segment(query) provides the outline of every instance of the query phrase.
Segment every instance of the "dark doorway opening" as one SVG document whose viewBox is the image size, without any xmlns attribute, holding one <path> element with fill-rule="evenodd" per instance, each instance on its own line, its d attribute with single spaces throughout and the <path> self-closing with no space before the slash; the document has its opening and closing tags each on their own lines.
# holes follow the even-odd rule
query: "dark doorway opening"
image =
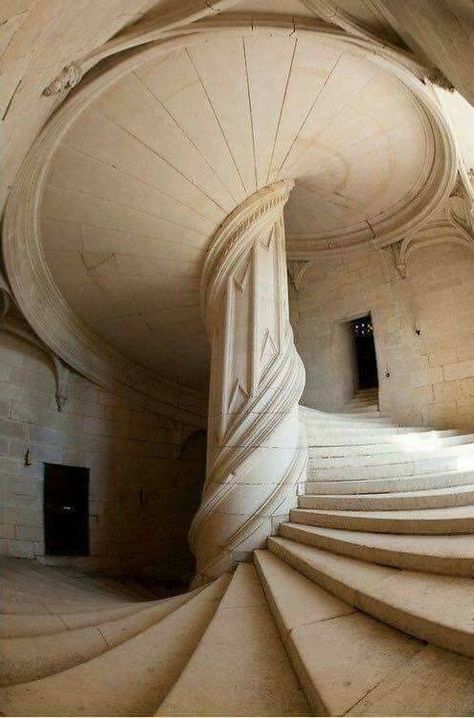
<svg viewBox="0 0 474 718">
<path fill-rule="evenodd" d="M 376 356 L 372 322 L 370 313 L 365 316 L 352 321 L 352 332 L 354 340 L 358 377 L 358 390 L 378 388 L 378 377 Z"/>
<path fill-rule="evenodd" d="M 85 468 L 46 463 L 45 467 L 44 484 L 44 515 L 45 549 L 46 555 L 89 555 L 89 469 Z"/>
</svg>

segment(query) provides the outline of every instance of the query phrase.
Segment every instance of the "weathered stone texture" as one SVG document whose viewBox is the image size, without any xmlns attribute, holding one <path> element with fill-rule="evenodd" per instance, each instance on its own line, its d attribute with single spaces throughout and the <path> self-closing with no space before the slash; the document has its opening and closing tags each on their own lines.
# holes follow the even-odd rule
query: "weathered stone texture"
<svg viewBox="0 0 474 718">
<path fill-rule="evenodd" d="M 292 322 L 295 329 L 297 347 L 305 363 L 307 374 L 307 383 L 302 403 L 325 410 L 339 410 L 351 396 L 353 388 L 349 345 L 343 331 L 343 322 L 372 312 L 379 373 L 381 410 L 403 422 L 453 428 L 469 431 L 474 428 L 474 320 L 472 272 L 474 267 L 474 256 L 469 249 L 451 243 L 432 246 L 416 252 L 410 260 L 406 279 L 400 279 L 388 250 L 373 250 L 360 257 L 338 256 L 315 262 L 307 273 L 297 293 L 293 291 L 291 297 Z"/>
<path fill-rule="evenodd" d="M 0 485 L 2 512 L 0 524 L 0 554 L 27 558 L 44 554 L 42 497 L 44 462 L 90 467 L 90 557 L 54 560 L 60 563 L 68 562 L 85 570 L 105 570 L 113 572 L 143 572 L 154 568 L 164 576 L 172 576 L 191 568 L 187 539 L 189 524 L 199 502 L 200 478 L 204 473 L 203 451 L 181 451 L 184 442 L 195 430 L 177 421 L 135 408 L 124 400 L 91 384 L 77 375 L 71 374 L 68 389 L 68 398 L 61 413 L 57 410 L 53 375 L 41 352 L 20 339 L 4 333 L 0 335 Z M 140 489 L 147 493 L 147 503 L 140 504 Z M 25 453 L 28 449 L 31 464 L 25 466 Z"/>
</svg>

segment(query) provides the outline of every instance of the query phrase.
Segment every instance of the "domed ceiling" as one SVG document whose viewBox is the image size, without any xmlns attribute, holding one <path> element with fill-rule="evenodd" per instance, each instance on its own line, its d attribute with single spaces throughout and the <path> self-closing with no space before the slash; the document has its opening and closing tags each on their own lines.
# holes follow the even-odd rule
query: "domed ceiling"
<svg viewBox="0 0 474 718">
<path fill-rule="evenodd" d="M 62 138 L 51 162 L 41 208 L 43 242 L 48 265 L 59 289 L 77 314 L 121 353 L 160 375 L 197 388 L 206 388 L 209 361 L 208 348 L 199 308 L 200 267 L 208 241 L 227 214 L 248 195 L 280 178 L 295 178 L 295 186 L 285 212 L 289 251 L 301 237 L 318 245 L 335 239 L 347 244 L 383 230 L 383 224 L 418 196 L 432 167 L 433 140 L 421 105 L 404 85 L 378 65 L 334 41 L 260 33 L 235 34 L 211 36 L 165 55 L 122 77 L 87 106 Z"/>
</svg>

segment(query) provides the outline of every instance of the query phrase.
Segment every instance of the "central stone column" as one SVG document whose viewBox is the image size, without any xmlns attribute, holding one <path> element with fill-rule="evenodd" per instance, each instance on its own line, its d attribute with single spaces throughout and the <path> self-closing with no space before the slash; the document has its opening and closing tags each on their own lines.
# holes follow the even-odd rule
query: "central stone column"
<svg viewBox="0 0 474 718">
<path fill-rule="evenodd" d="M 301 435 L 298 408 L 305 378 L 304 368 L 295 348 L 289 319 L 285 240 L 283 210 L 292 187 L 293 182 L 279 182 L 254 194 L 239 206 L 221 225 L 212 241 L 204 263 L 201 292 L 203 313 L 211 345 L 211 376 L 209 406 L 207 475 L 200 507 L 191 526 L 190 542 L 197 559 L 196 585 L 229 569 L 237 562 L 249 558 L 253 550 L 264 546 L 267 538 L 295 504 L 298 483 L 304 481 L 306 470 L 306 442 Z"/>
</svg>

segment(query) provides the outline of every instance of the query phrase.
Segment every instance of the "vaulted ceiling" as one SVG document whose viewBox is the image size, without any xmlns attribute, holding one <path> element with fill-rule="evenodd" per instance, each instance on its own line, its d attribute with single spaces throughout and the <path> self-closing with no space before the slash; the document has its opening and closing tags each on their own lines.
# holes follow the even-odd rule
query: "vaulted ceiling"
<svg viewBox="0 0 474 718">
<path fill-rule="evenodd" d="M 80 114 L 57 148 L 48 174 L 42 208 L 42 232 L 47 261 L 58 285 L 73 308 L 120 351 L 147 367 L 192 386 L 205 386 L 208 360 L 199 307 L 200 264 L 209 239 L 225 216 L 248 195 L 280 178 L 295 178 L 296 184 L 285 215 L 290 246 L 292 237 L 310 237 L 315 241 L 377 226 L 380 218 L 395 212 L 422 188 L 430 168 L 432 148 L 422 111 L 408 90 L 398 80 L 373 63 L 341 47 L 339 43 L 263 35 L 212 37 L 171 53 L 130 72 L 103 93 Z"/>
<path fill-rule="evenodd" d="M 104 42 L 127 49 L 141 33 L 151 44 L 129 64 L 125 52 L 123 69 L 89 95 L 59 133 L 43 180 L 39 210 L 42 249 L 54 283 L 77 316 L 123 356 L 161 376 L 198 389 L 206 389 L 209 360 L 199 304 L 200 268 L 209 239 L 229 212 L 251 193 L 278 179 L 293 178 L 296 184 L 286 209 L 287 248 L 296 257 L 335 246 L 343 248 L 369 241 L 387 244 L 437 200 L 439 166 L 450 137 L 433 121 L 434 92 L 423 89 L 418 62 L 407 50 L 407 40 L 379 9 L 382 3 L 363 0 L 270 0 L 170 1 L 101 4 L 86 2 L 78 18 L 68 15 L 71 26 L 60 52 L 52 40 L 62 24 L 54 25 L 54 0 L 40 0 L 37 6 L 24 0 L 9 0 L 20 12 L 9 15 L 6 56 L 18 61 L 8 64 L 5 116 L 8 129 L 6 175 L 13 174 L 42 117 L 51 112 L 51 99 L 37 99 L 38 88 L 53 79 L 51 68 L 79 54 L 90 58 Z M 157 43 L 152 28 L 174 17 L 197 17 L 198 34 L 187 30 L 170 41 L 165 32 Z M 39 5 L 45 13 L 47 32 L 37 35 L 42 50 L 28 56 L 25 44 L 40 20 Z M 22 130 L 15 121 L 29 99 L 32 110 Z M 98 66 L 96 77 L 109 72 L 111 65 Z"/>
</svg>

